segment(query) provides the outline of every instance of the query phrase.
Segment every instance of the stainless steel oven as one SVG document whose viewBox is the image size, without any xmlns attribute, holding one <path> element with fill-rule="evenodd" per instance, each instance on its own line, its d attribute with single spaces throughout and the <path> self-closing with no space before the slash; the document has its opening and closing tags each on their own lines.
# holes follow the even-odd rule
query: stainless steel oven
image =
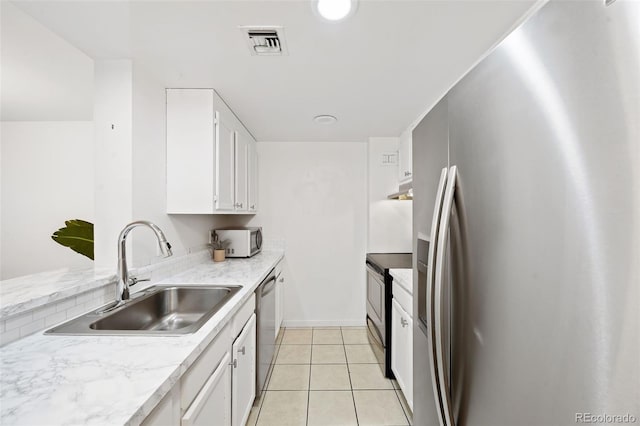
<svg viewBox="0 0 640 426">
<path fill-rule="evenodd" d="M 412 253 L 368 253 L 366 261 L 366 304 L 368 337 L 385 377 L 395 378 L 391 368 L 391 359 L 393 355 L 391 349 L 391 319 L 392 285 L 393 278 L 388 269 L 403 268 L 412 268 Z"/>
<path fill-rule="evenodd" d="M 367 324 L 372 342 L 382 350 L 386 346 L 385 329 L 385 319 L 386 315 L 385 298 L 385 287 L 384 276 L 369 263 L 367 263 Z"/>
</svg>

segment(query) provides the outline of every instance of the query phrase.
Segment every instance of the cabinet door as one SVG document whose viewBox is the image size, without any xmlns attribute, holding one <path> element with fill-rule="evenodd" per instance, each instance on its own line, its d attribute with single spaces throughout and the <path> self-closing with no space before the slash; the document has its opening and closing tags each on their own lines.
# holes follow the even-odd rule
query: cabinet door
<svg viewBox="0 0 640 426">
<path fill-rule="evenodd" d="M 233 360 L 232 385 L 232 424 L 235 426 L 244 426 L 247 420 L 255 398 L 256 384 L 256 316 L 253 314 L 234 343 L 232 349 Z"/>
<path fill-rule="evenodd" d="M 248 212 L 257 212 L 258 208 L 258 167 L 257 148 L 255 140 L 251 139 L 248 145 Z"/>
<path fill-rule="evenodd" d="M 412 319 L 393 298 L 392 301 L 392 330 L 391 349 L 392 357 L 391 366 L 397 381 L 410 408 L 413 410 L 413 334 Z"/>
<path fill-rule="evenodd" d="M 234 206 L 235 187 L 234 182 L 234 158 L 235 140 L 236 133 L 233 129 L 232 123 L 227 121 L 223 114 L 216 112 L 216 118 L 215 122 L 216 132 L 216 139 L 215 143 L 216 149 L 216 188 L 215 211 L 234 211 Z"/>
<path fill-rule="evenodd" d="M 280 275 L 276 283 L 276 291 L 277 289 L 276 298 L 276 334 L 276 338 L 279 333 L 284 317 L 284 295 L 286 279 L 284 269 Z"/>
<path fill-rule="evenodd" d="M 236 211 L 247 211 L 248 207 L 248 201 L 247 197 L 248 193 L 248 151 L 249 135 L 244 131 L 236 131 L 235 148 L 235 201 L 234 206 Z"/>
<path fill-rule="evenodd" d="M 166 89 L 166 149 L 167 153 L 166 166 L 167 213 L 213 213 L 215 192 L 215 146 L 214 111 L 213 107 L 214 91 L 207 89 Z"/>
<path fill-rule="evenodd" d="M 230 365 L 231 355 L 227 352 L 218 366 L 211 375 L 203 387 L 182 418 L 181 426 L 208 426 L 212 425 L 221 426 L 231 426 L 231 378 Z"/>
<path fill-rule="evenodd" d="M 282 277 L 282 273 L 277 279 L 275 290 L 275 339 L 277 339 L 280 329 L 282 321 L 282 316 L 281 312 L 282 308 L 282 302 L 281 297 L 283 290 L 282 283 L 279 281 Z"/>
</svg>

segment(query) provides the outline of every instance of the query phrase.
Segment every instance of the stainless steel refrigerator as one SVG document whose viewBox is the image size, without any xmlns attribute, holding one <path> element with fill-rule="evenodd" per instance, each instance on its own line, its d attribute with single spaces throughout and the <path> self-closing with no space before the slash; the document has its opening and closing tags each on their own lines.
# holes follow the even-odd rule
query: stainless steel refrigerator
<svg viewBox="0 0 640 426">
<path fill-rule="evenodd" d="M 413 131 L 414 209 L 414 312 L 419 312 L 414 328 L 414 421 L 416 425 L 477 426 L 539 426 L 640 423 L 640 2 L 619 0 L 606 7 L 603 1 L 553 1 L 543 6 L 448 92 Z"/>
</svg>

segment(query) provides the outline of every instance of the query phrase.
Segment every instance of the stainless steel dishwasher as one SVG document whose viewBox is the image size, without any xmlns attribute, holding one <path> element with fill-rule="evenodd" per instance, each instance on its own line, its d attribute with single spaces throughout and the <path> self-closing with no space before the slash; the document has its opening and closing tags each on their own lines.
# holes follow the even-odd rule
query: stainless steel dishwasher
<svg viewBox="0 0 640 426">
<path fill-rule="evenodd" d="M 256 396 L 260 395 L 264 389 L 269 371 L 271 367 L 275 350 L 275 317 L 276 313 L 275 308 L 276 301 L 275 296 L 275 289 L 276 281 L 275 270 L 271 270 L 269 274 L 256 290 L 256 306 L 257 326 L 258 330 L 257 335 L 257 364 L 256 391 Z"/>
</svg>

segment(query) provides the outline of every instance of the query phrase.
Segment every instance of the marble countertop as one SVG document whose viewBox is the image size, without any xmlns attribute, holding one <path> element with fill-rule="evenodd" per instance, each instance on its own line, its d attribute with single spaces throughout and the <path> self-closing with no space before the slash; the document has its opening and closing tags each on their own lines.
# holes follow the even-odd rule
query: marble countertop
<svg viewBox="0 0 640 426">
<path fill-rule="evenodd" d="M 218 264 L 209 261 L 195 266 L 186 271 L 150 285 L 161 284 L 228 284 L 243 285 L 242 289 L 196 333 L 183 336 L 60 336 L 44 335 L 40 332 L 0 348 L 0 424 L 25 425 L 55 424 L 112 425 L 138 425 L 167 393 L 250 296 L 268 273 L 284 256 L 283 251 L 264 251 L 250 259 L 231 259 Z"/>
<path fill-rule="evenodd" d="M 396 282 L 410 294 L 414 293 L 413 292 L 413 269 L 390 269 L 389 272 L 392 276 L 395 282 Z"/>
<path fill-rule="evenodd" d="M 51 271 L 0 281 L 0 319 L 43 306 L 49 303 L 69 297 L 116 281 L 116 276 L 113 271 L 107 269 L 97 270 L 93 268 L 79 269 L 71 269 L 67 268 Z"/>
</svg>

